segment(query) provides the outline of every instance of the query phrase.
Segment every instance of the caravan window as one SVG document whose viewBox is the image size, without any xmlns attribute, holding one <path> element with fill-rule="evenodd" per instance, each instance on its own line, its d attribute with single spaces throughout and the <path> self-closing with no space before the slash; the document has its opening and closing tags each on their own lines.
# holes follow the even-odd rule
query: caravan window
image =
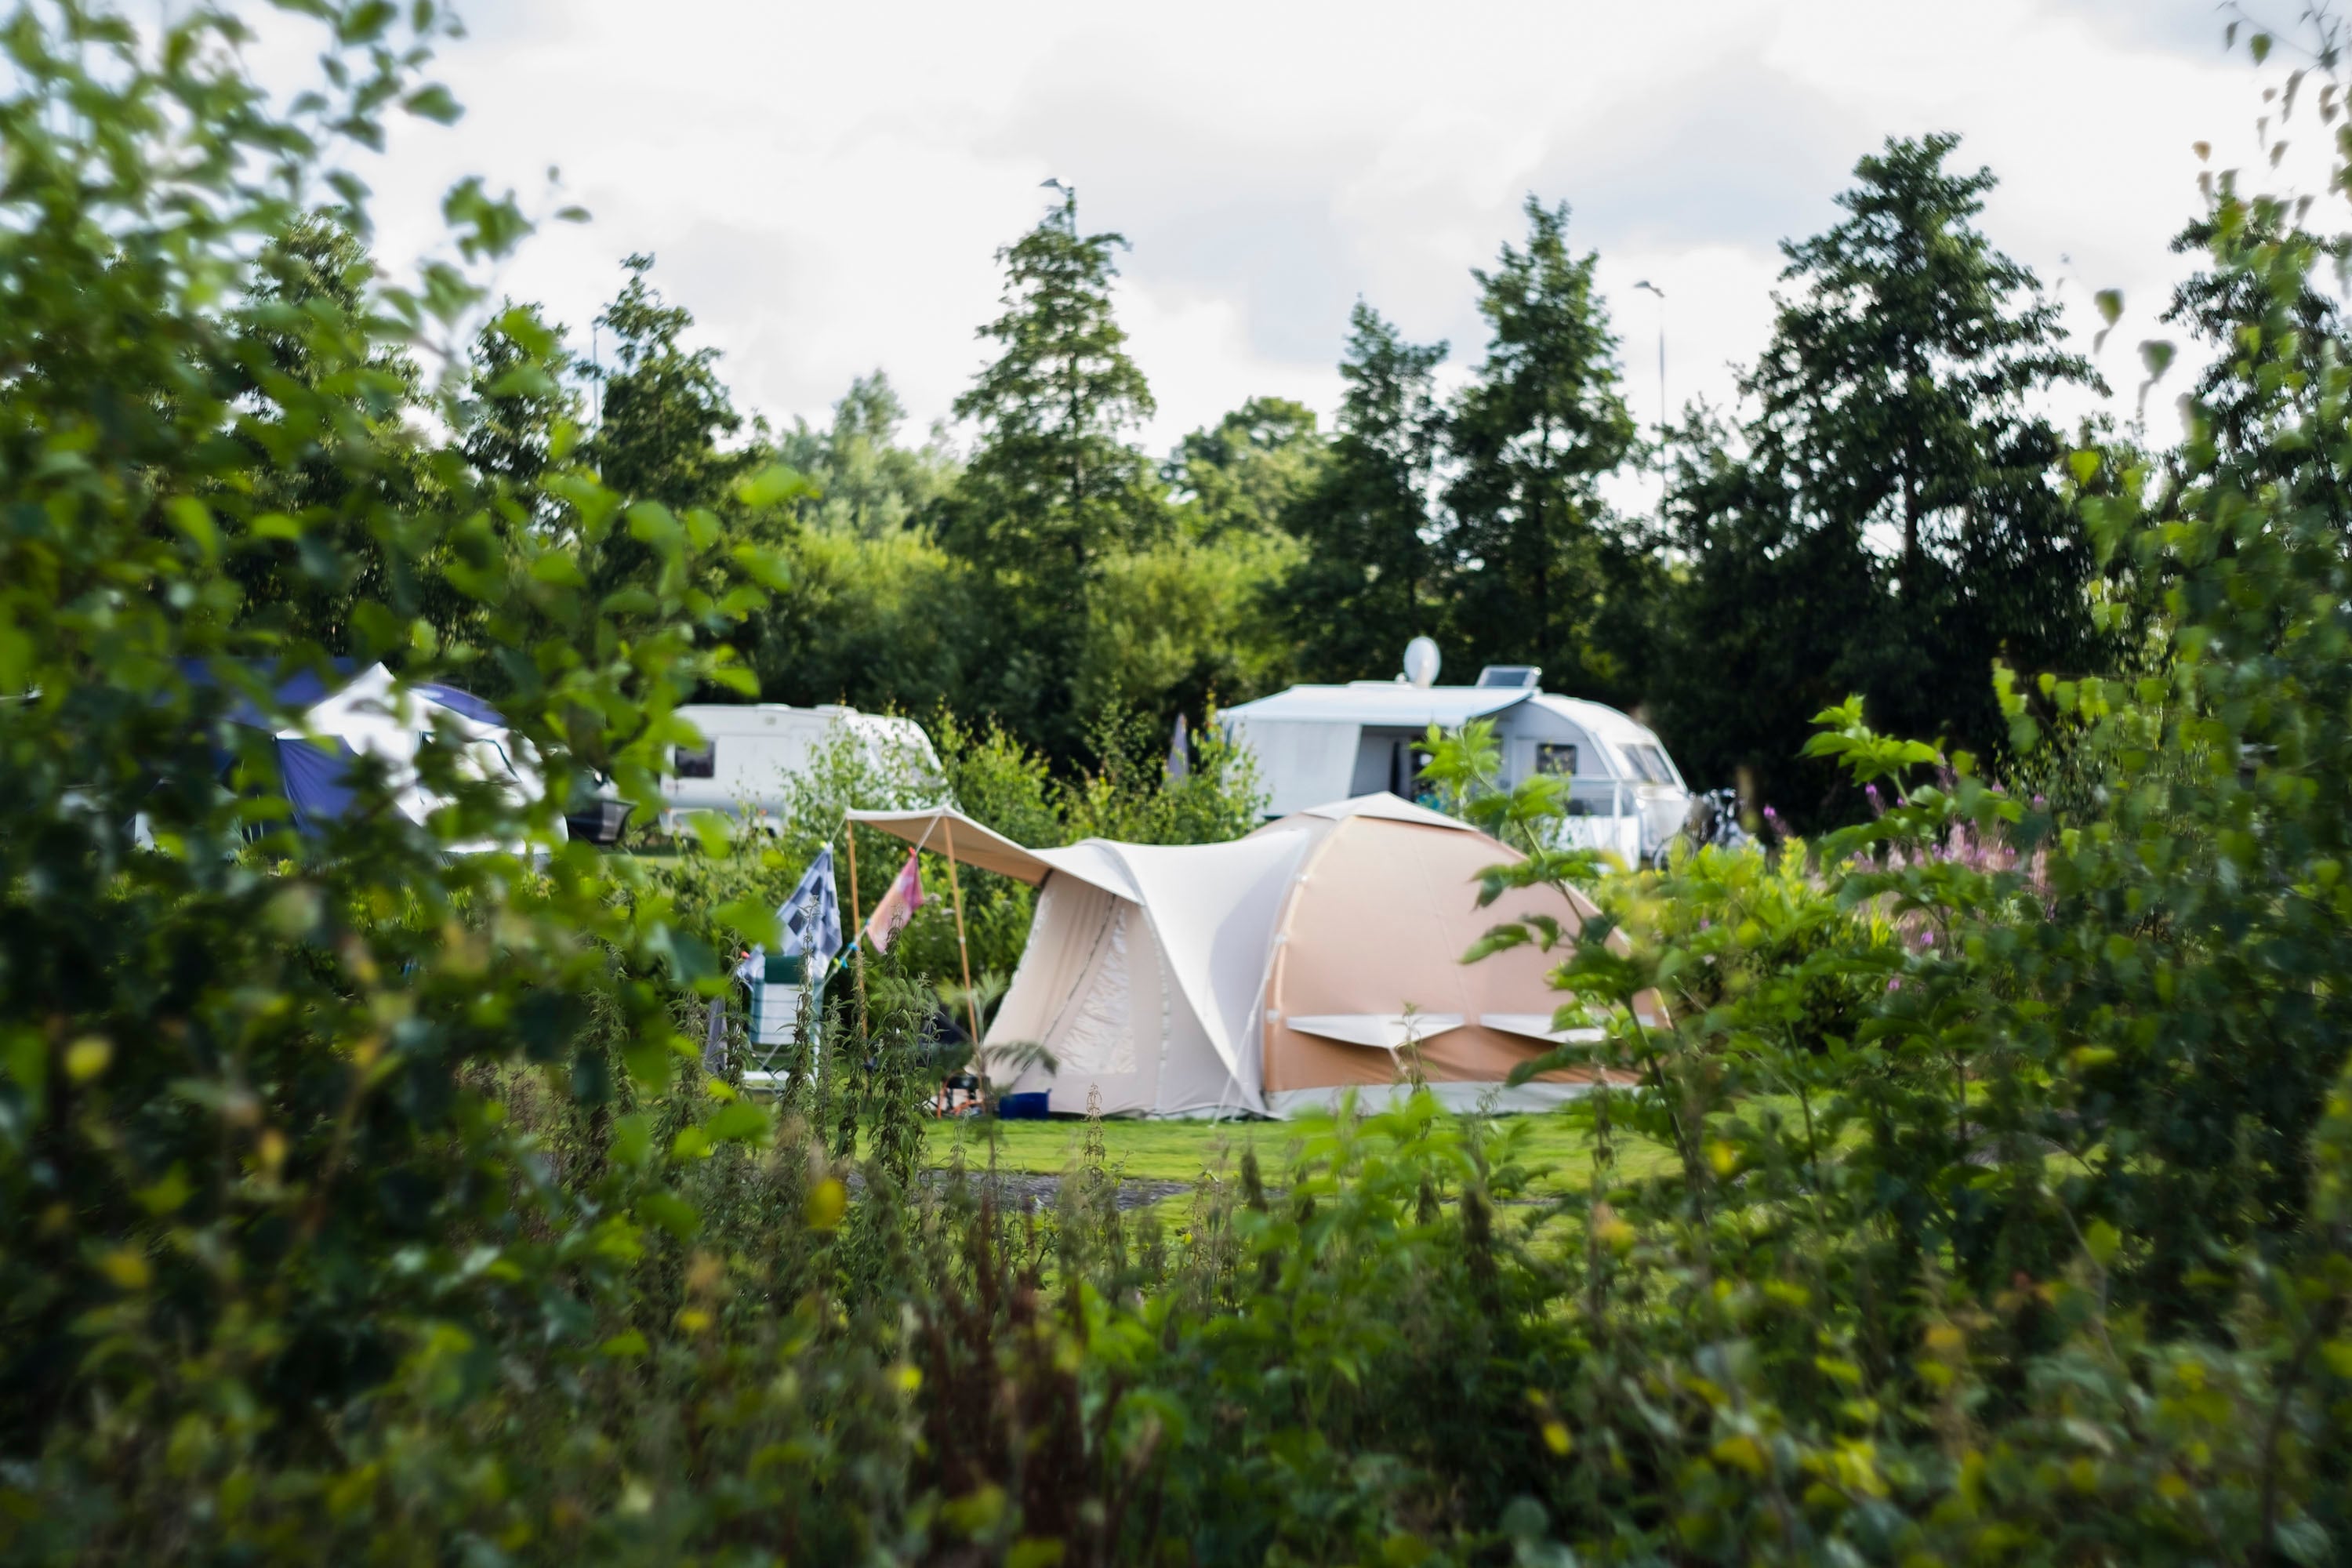
<svg viewBox="0 0 2352 1568">
<path fill-rule="evenodd" d="M 1670 766 L 1660 749 L 1654 745 L 1636 744 L 1622 748 L 1636 776 L 1645 783 L 1670 784 L 1676 782 Z"/>
<path fill-rule="evenodd" d="M 715 777 L 716 739 L 706 742 L 699 749 L 677 748 L 675 752 L 676 772 L 679 778 L 710 779 Z"/>
<path fill-rule="evenodd" d="M 1571 777 L 1578 773 L 1578 747 L 1571 743 L 1538 743 L 1536 749 L 1536 772 L 1542 773 Z"/>
</svg>

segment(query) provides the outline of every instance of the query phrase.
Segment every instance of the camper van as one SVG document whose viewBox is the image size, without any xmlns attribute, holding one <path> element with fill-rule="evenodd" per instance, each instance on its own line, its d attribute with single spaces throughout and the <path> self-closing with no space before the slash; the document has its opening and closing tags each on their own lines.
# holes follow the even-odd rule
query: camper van
<svg viewBox="0 0 2352 1568">
<path fill-rule="evenodd" d="M 740 816 L 756 822 L 781 815 L 785 781 L 801 773 L 840 726 L 855 736 L 868 761 L 887 770 L 894 766 L 940 778 L 941 766 L 927 734 L 916 721 L 901 717 L 867 714 L 845 706 L 830 704 L 806 708 L 765 703 L 751 705 L 688 705 L 677 711 L 703 735 L 701 747 L 673 747 L 670 771 L 663 780 L 666 825 L 675 828 L 680 816 L 702 811 Z"/>
<path fill-rule="evenodd" d="M 1557 773 L 1571 780 L 1565 843 L 1611 851 L 1631 863 L 1656 857 L 1688 820 L 1693 797 L 1656 733 L 1614 708 L 1540 690 L 1540 669 L 1531 666 L 1488 666 L 1471 687 L 1435 685 L 1436 649 L 1418 637 L 1407 656 L 1408 673 L 1388 681 L 1360 680 L 1340 685 L 1301 685 L 1222 713 L 1227 734 L 1252 752 L 1269 796 L 1266 815 L 1276 818 L 1323 802 L 1380 791 L 1415 800 L 1428 726 L 1452 731 L 1476 719 L 1493 722 L 1507 788 L 1536 773 Z"/>
</svg>

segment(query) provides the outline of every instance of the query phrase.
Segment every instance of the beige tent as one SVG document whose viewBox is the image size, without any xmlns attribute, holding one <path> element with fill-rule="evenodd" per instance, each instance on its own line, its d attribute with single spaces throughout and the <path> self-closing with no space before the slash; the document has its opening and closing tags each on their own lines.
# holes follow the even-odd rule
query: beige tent
<svg viewBox="0 0 2352 1568">
<path fill-rule="evenodd" d="M 1331 1104 L 1351 1085 L 1373 1101 L 1401 1089 L 1413 1068 L 1448 1103 L 1533 1110 L 1584 1090 L 1588 1075 L 1560 1072 L 1514 1089 L 1501 1087 L 1512 1068 L 1563 1038 L 1550 1028 L 1560 996 L 1545 978 L 1562 955 L 1519 948 L 1465 965 L 1462 953 L 1502 919 L 1549 913 L 1572 932 L 1597 910 L 1580 897 L 1531 889 L 1479 909 L 1477 873 L 1517 854 L 1461 823 L 1381 793 L 1296 813 L 1233 843 L 1162 847 L 1091 840 L 1062 849 L 1027 851 L 952 812 L 855 813 L 852 819 L 942 851 L 951 836 L 957 858 L 1040 887 L 1027 948 L 985 1041 L 991 1048 L 1036 1042 L 1055 1065 L 1027 1068 L 1008 1090 L 1047 1092 L 1053 1110 L 1170 1116 L 1276 1114 Z"/>
</svg>

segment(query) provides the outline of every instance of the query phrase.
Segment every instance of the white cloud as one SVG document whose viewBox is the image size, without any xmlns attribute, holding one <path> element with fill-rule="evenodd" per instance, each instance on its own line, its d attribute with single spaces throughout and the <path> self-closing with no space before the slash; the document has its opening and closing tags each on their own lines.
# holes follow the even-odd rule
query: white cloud
<svg viewBox="0 0 2352 1568">
<path fill-rule="evenodd" d="M 1571 239 L 1601 253 L 1600 278 L 1624 338 L 1628 395 L 1645 423 L 1656 416 L 1655 301 L 1631 289 L 1643 277 L 1665 288 L 1669 394 L 1728 401 L 1732 363 L 1752 360 L 1769 328 L 1778 237 L 1819 230 L 1855 158 L 1888 135 L 1949 128 L 2003 180 L 1983 221 L 1993 240 L 2059 288 L 2087 342 L 2091 288 L 2124 287 L 2132 310 L 2101 359 L 2126 413 L 2137 379 L 2135 349 L 2182 265 L 2164 247 L 2195 204 L 2193 140 L 2209 139 L 2251 163 L 2257 82 L 2223 57 L 2204 0 L 1979 0 L 1966 7 L 1847 0 L 1696 0 L 1678 7 L 1620 7 L 1586 0 L 1482 0 L 1436 10 L 1391 1 L 1120 5 L 1014 0 L 994 5 L 775 6 L 725 0 L 504 0 L 474 7 L 474 37 L 445 56 L 442 73 L 470 110 L 458 130 L 405 129 L 372 175 L 388 260 L 431 242 L 439 192 L 467 171 L 533 194 L 551 163 L 596 222 L 547 229 L 497 281 L 507 292 L 542 300 L 583 339 L 627 250 L 657 252 L 656 282 L 694 312 L 746 408 L 819 418 L 854 374 L 886 367 L 921 423 L 945 413 L 984 354 L 972 331 L 996 310 L 995 250 L 1038 217 L 1048 174 L 1078 186 L 1085 222 L 1128 234 L 1121 310 L 1160 399 L 1155 448 L 1259 392 L 1331 406 L 1348 306 L 1361 294 L 1417 338 L 1451 338 L 1457 367 L 1476 360 L 1481 334 L 1468 270 L 1519 235 L 1526 193 L 1572 203 Z"/>
</svg>

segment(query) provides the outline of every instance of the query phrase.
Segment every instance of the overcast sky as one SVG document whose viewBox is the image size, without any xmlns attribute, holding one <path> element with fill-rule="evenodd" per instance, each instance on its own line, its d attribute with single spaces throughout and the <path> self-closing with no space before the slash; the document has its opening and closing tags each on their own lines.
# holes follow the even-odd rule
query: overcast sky
<svg viewBox="0 0 2352 1568">
<path fill-rule="evenodd" d="M 1668 5 L 1559 0 L 1533 4 L 1237 3 L 805 5 L 721 0 L 471 0 L 469 39 L 446 52 L 439 70 L 469 110 L 456 129 L 407 128 L 372 174 L 388 261 L 431 242 L 436 196 L 457 174 L 478 171 L 545 211 L 551 163 L 593 223 L 548 226 L 495 281 L 509 293 L 546 302 L 582 344 L 627 251 L 655 251 L 658 286 L 692 310 L 745 410 L 821 421 L 853 375 L 885 368 L 921 425 L 943 414 L 984 357 L 972 331 L 997 309 L 996 249 L 1037 220 L 1055 176 L 1078 188 L 1082 225 L 1127 235 L 1118 309 L 1160 405 L 1147 441 L 1157 451 L 1255 393 L 1297 396 L 1328 414 L 1349 304 L 1360 295 L 1419 339 L 1450 339 L 1458 373 L 1482 345 L 1470 271 L 1522 232 L 1525 195 L 1572 204 L 1571 241 L 1596 251 L 1636 414 L 1656 419 L 1662 323 L 1670 400 L 1731 397 L 1733 364 L 1753 359 L 1769 327 L 1780 240 L 1829 226 L 1855 159 L 1890 136 L 1950 129 L 2001 179 L 1982 226 L 2074 307 L 2087 350 L 2088 290 L 2120 286 L 2131 310 L 2099 360 L 2128 413 L 2140 341 L 2179 265 L 2165 245 L 2196 204 L 2194 141 L 2213 142 L 2216 163 L 2253 163 L 2261 77 L 2221 48 L 2224 15 L 2207 0 L 1694 0 Z"/>
</svg>

